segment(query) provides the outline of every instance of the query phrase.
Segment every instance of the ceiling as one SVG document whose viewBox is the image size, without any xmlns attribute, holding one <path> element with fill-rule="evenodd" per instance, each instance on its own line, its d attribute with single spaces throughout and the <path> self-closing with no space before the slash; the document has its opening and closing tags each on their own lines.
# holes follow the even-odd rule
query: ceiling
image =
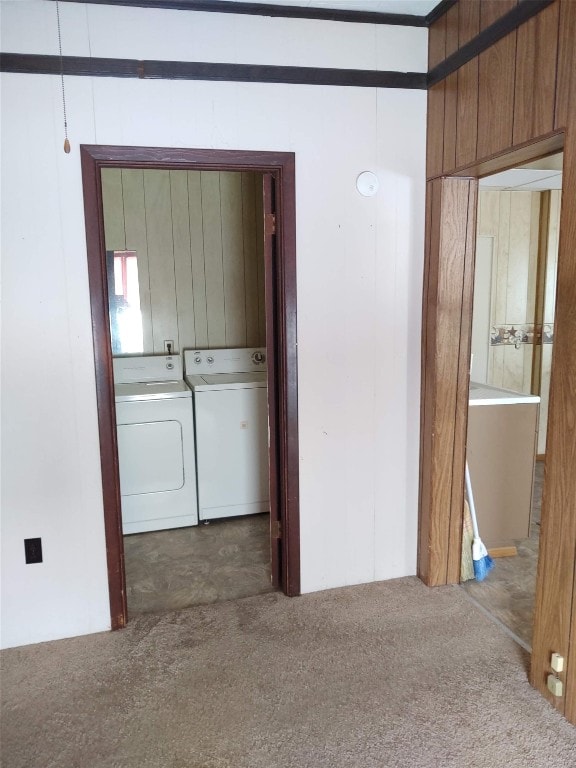
<svg viewBox="0 0 576 768">
<path fill-rule="evenodd" d="M 543 159 L 484 178 L 480 180 L 480 189 L 498 191 L 538 191 L 558 189 L 562 189 L 562 172 L 563 152 Z"/>
<path fill-rule="evenodd" d="M 258 0 L 258 4 L 288 6 L 294 6 L 306 8 L 314 8 L 371 12 L 404 14 L 425 16 L 439 4 L 439 0 Z M 243 2 L 247 0 L 225 0 L 230 3 Z"/>
</svg>

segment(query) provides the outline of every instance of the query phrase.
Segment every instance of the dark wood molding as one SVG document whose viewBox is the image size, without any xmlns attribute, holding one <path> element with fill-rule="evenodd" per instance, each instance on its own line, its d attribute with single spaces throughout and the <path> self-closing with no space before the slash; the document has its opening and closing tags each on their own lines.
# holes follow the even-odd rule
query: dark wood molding
<svg viewBox="0 0 576 768">
<path fill-rule="evenodd" d="M 114 5 L 147 8 L 161 8 L 161 9 L 248 15 L 330 21 L 354 23 L 424 27 L 428 26 L 428 17 L 407 14 L 385 13 L 299 6 L 288 6 L 280 4 L 268 4 L 248 2 L 226 2 L 222 0 L 61 0 L 65 2 L 76 2 L 103 5 Z M 444 0 L 444 2 L 452 3 L 456 0 Z"/>
<path fill-rule="evenodd" d="M 413 89 L 426 90 L 426 74 L 388 71 L 239 64 L 128 59 L 64 56 L 61 61 L 60 56 L 12 53 L 1 53 L 0 58 L 0 71 L 14 73 L 60 75 L 62 66 L 63 75 L 79 76 L 154 79 L 273 83 Z"/>
<path fill-rule="evenodd" d="M 296 255 L 295 209 L 295 161 L 293 153 L 167 148 L 80 145 L 82 171 L 90 298 L 92 319 L 105 529 L 112 630 L 124 627 L 127 617 L 125 580 L 112 359 L 109 330 L 106 269 L 101 186 L 101 169 L 106 167 L 208 170 L 248 170 L 270 174 L 275 182 L 278 229 L 276 237 L 275 281 L 276 285 L 275 301 L 270 305 L 275 333 L 273 356 L 275 391 L 271 400 L 276 405 L 272 420 L 277 427 L 274 439 L 278 468 L 270 467 L 277 475 L 273 480 L 278 488 L 282 534 L 280 546 L 282 567 L 280 578 L 282 590 L 291 597 L 300 594 L 299 481 L 299 453 L 297 399 Z"/>
<path fill-rule="evenodd" d="M 555 0 L 520 0 L 517 6 L 485 29 L 447 58 L 428 72 L 428 88 L 441 81 L 515 30 L 520 26 L 543 10 Z"/>
</svg>

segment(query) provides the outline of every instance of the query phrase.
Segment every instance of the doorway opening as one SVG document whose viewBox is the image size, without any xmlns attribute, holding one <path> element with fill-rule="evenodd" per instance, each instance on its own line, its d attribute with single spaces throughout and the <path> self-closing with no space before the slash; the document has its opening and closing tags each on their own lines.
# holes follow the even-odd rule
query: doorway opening
<svg viewBox="0 0 576 768">
<path fill-rule="evenodd" d="M 270 507 L 268 535 L 272 584 L 292 596 L 300 593 L 299 546 L 295 242 L 294 155 L 288 153 L 85 146 L 81 149 L 97 391 L 112 629 L 124 626 L 127 620 L 126 559 L 132 546 L 125 549 L 122 531 L 121 494 L 112 353 L 167 355 L 173 365 L 182 350 L 203 350 L 211 360 L 210 349 L 255 347 L 259 361 L 267 360 L 268 451 Z M 219 222 L 214 222 L 220 238 L 254 237 L 261 231 L 261 267 L 255 258 L 246 268 L 256 271 L 254 280 L 248 281 L 255 296 L 240 295 L 234 273 L 239 264 L 224 265 L 220 256 L 219 271 L 228 270 L 228 329 L 225 317 L 213 319 L 211 339 L 206 335 L 206 313 L 214 310 L 206 295 L 206 262 L 197 266 L 204 278 L 203 297 L 198 297 L 198 316 L 188 323 L 178 315 L 191 311 L 181 292 L 171 298 L 175 311 L 167 311 L 161 285 L 168 275 L 173 285 L 178 260 L 172 256 L 169 263 L 144 259 L 138 279 L 150 285 L 151 270 L 156 269 L 156 319 L 163 318 L 152 328 L 149 291 L 134 289 L 134 251 L 148 246 L 120 235 L 127 230 L 113 199 L 120 179 L 120 199 L 123 199 L 122 176 L 128 185 L 143 183 L 145 174 L 150 185 L 149 216 L 159 216 L 162 208 L 186 203 L 190 223 L 188 184 L 198 185 L 201 202 L 203 179 L 205 199 L 223 184 L 228 193 L 245 185 L 253 203 L 245 208 L 252 221 L 248 232 L 230 231 Z M 161 235 L 161 222 L 147 228 L 158 241 L 158 251 L 174 249 L 178 235 L 170 212 L 171 247 Z M 138 295 L 144 305 L 119 311 L 118 300 L 126 301 L 129 293 Z M 125 350 L 115 334 L 121 319 L 126 331 Z M 167 184 L 168 196 L 154 196 L 154 191 Z M 200 239 L 208 233 L 202 223 L 195 233 Z M 178 202 L 177 189 L 186 186 L 186 195 Z M 190 280 L 181 290 L 194 291 Z M 226 203 L 242 207 L 242 199 Z M 223 305 L 227 296 L 221 295 L 218 304 Z M 163 322 L 173 314 L 173 324 Z M 189 331 L 196 321 L 199 331 Z M 243 318 L 244 326 L 239 328 L 238 317 Z M 263 528 L 260 515 L 256 527 Z M 195 288 L 203 288 L 199 279 Z"/>
<path fill-rule="evenodd" d="M 525 649 L 531 651 L 539 546 L 548 410 L 553 351 L 563 153 L 559 153 L 481 179 L 479 183 L 471 350 L 470 397 L 468 415 L 467 455 L 481 537 L 495 563 L 495 568 L 482 583 L 467 577 L 464 583 L 465 592 L 508 629 Z"/>
</svg>

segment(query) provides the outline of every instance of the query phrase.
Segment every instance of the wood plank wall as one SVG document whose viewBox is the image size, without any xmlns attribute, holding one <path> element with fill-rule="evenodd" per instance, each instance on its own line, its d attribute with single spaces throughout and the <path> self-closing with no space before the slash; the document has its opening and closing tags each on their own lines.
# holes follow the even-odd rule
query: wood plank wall
<svg viewBox="0 0 576 768">
<path fill-rule="evenodd" d="M 576 259 L 573 252 L 576 230 L 576 1 L 557 0 L 456 71 L 456 94 L 453 75 L 440 81 L 428 91 L 427 175 L 429 180 L 423 345 L 422 446 L 419 573 L 429 585 L 459 580 L 451 569 L 457 529 L 449 524 L 454 518 L 454 507 L 442 508 L 448 493 L 437 495 L 426 489 L 438 468 L 449 464 L 465 443 L 466 424 L 456 420 L 447 432 L 445 415 L 455 404 L 448 401 L 460 387 L 462 370 L 454 363 L 460 353 L 458 335 L 466 326 L 465 319 L 471 307 L 459 275 L 449 284 L 443 283 L 445 271 L 453 258 L 450 251 L 436 245 L 453 205 L 439 204 L 438 186 L 454 180 L 441 179 L 453 175 L 475 177 L 540 157 L 564 147 L 564 168 L 558 265 L 554 360 L 550 396 L 549 422 L 531 681 L 555 707 L 576 724 L 576 600 L 575 579 L 576 541 L 576 382 Z M 460 47 L 516 5 L 518 0 L 462 0 L 430 28 L 430 68 L 443 61 L 453 46 L 456 16 Z M 562 653 L 568 661 L 566 672 L 560 675 L 565 684 L 565 695 L 558 699 L 547 692 L 546 683 L 552 651 Z M 440 323 L 447 343 L 443 347 L 433 342 Z M 454 492 L 451 505 L 460 504 L 461 497 Z M 451 384 L 441 380 L 443 375 L 451 376 Z M 439 433 L 444 438 L 430 440 Z"/>
<path fill-rule="evenodd" d="M 187 348 L 249 347 L 265 345 L 263 250 L 262 181 L 258 174 L 247 172 L 152 170 L 109 168 L 102 170 L 105 240 L 107 250 L 128 250 L 137 252 L 141 307 L 143 323 L 144 354 L 163 353 L 165 340 L 173 340 L 175 352 Z"/>
</svg>

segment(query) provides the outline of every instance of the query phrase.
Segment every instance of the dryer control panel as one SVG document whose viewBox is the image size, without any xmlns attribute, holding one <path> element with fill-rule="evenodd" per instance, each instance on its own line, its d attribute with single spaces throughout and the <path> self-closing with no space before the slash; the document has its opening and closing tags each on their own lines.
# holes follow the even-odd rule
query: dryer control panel
<svg viewBox="0 0 576 768">
<path fill-rule="evenodd" d="M 184 363 L 186 376 L 208 373 L 214 374 L 237 373 L 266 372 L 266 348 L 237 348 L 233 349 L 185 350 L 184 355 Z"/>
</svg>

